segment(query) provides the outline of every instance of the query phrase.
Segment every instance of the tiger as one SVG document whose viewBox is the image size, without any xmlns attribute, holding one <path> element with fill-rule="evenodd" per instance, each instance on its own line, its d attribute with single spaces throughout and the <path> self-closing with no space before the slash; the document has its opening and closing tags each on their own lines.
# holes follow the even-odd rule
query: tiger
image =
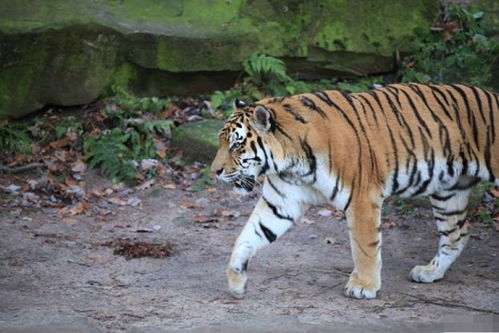
<svg viewBox="0 0 499 333">
<path fill-rule="evenodd" d="M 468 240 L 467 206 L 472 187 L 482 179 L 499 185 L 499 142 L 498 138 L 499 98 L 497 94 L 472 86 L 461 84 L 444 85 L 411 83 L 397 83 L 358 93 L 329 90 L 286 97 L 269 97 L 249 105 L 236 99 L 233 112 L 219 132 L 219 147 L 210 168 L 218 179 L 232 184 L 235 191 L 246 194 L 254 189 L 258 176 L 263 176 L 262 194 L 234 245 L 226 273 L 230 295 L 241 299 L 246 291 L 248 263 L 258 250 L 272 243 L 298 222 L 309 207 L 322 204 L 329 204 L 344 212 L 347 221 L 351 252 L 354 266 L 344 290 L 346 296 L 359 299 L 374 299 L 381 287 L 382 252 L 381 213 L 383 202 L 390 196 L 406 197 L 429 196 L 440 239 L 437 253 L 428 265 L 417 265 L 408 274 L 414 282 L 430 283 L 443 278 L 444 274 L 461 253 Z"/>
</svg>

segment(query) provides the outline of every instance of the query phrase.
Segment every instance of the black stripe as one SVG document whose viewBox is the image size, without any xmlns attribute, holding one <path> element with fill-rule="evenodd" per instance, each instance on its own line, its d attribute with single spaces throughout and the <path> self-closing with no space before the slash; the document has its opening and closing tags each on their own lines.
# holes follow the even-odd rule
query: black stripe
<svg viewBox="0 0 499 333">
<path fill-rule="evenodd" d="M 429 179 L 428 179 L 425 181 L 423 183 L 420 188 L 413 193 L 414 197 L 415 196 L 419 195 L 425 192 L 428 186 L 431 182 L 433 178 L 433 174 L 435 165 L 434 156 L 434 151 L 432 148 L 430 154 L 431 154 L 430 159 L 430 160 L 426 162 L 429 164 Z"/>
<path fill-rule="evenodd" d="M 326 92 L 322 91 L 318 92 L 313 93 L 313 95 L 314 95 L 329 106 L 332 106 L 333 104 L 332 100 L 329 97 Z"/>
<path fill-rule="evenodd" d="M 446 127 L 442 121 L 430 106 L 423 92 L 420 88 L 419 85 L 413 84 L 409 85 L 419 96 L 421 98 L 427 109 L 430 113 L 435 122 L 439 123 L 439 130 L 444 130 L 448 137 L 448 132 Z"/>
<path fill-rule="evenodd" d="M 262 168 L 260 172 L 260 175 L 265 174 L 265 172 L 269 169 L 268 158 L 267 154 L 264 147 L 263 142 L 260 136 L 257 137 L 257 142 L 262 151 L 263 151 L 265 160 L 264 162 L 264 166 Z"/>
<path fill-rule="evenodd" d="M 467 210 L 466 208 L 461 210 L 448 211 L 439 213 L 440 215 L 447 216 L 459 215 L 464 214 Z"/>
<path fill-rule="evenodd" d="M 479 95 L 478 89 L 472 86 L 465 86 L 472 90 L 473 93 L 478 107 L 479 112 L 484 123 L 486 123 L 486 121 L 483 109 L 482 100 Z"/>
<path fill-rule="evenodd" d="M 354 186 L 352 183 L 352 186 L 349 197 L 346 204 L 344 208 L 344 210 L 345 212 L 348 208 L 351 202 L 354 190 Z"/>
<path fill-rule="evenodd" d="M 334 102 L 328 97 L 328 99 L 331 103 L 330 106 L 333 106 L 342 116 L 347 122 L 350 127 L 352 128 L 353 132 L 355 135 L 359 150 L 357 158 L 358 168 L 359 172 L 357 173 L 362 174 L 362 172 L 363 166 L 361 162 L 362 154 L 362 146 L 359 134 L 357 129 L 352 121 L 346 114 L 344 110 L 342 109 Z"/>
<path fill-rule="evenodd" d="M 491 164 L 491 136 L 490 132 L 487 132 L 486 139 L 486 143 L 484 151 L 485 164 L 487 169 L 489 173 L 489 180 L 490 182 L 494 182 L 496 177 L 493 172 Z"/>
<path fill-rule="evenodd" d="M 254 226 L 254 231 L 256 235 L 260 238 L 262 238 L 262 235 L 258 232 L 256 228 Z"/>
<path fill-rule="evenodd" d="M 347 101 L 351 107 L 353 112 L 355 115 L 358 122 L 360 126 L 361 131 L 365 139 L 369 152 L 371 164 L 371 168 L 374 170 L 376 168 L 375 163 L 375 154 L 373 150 L 371 145 L 371 141 L 367 135 L 367 132 L 357 110 L 357 109 L 351 96 L 343 92 L 342 91 L 342 95 Z M 361 142 L 360 138 L 356 132 L 357 139 L 359 146 L 358 162 L 359 168 L 359 173 L 362 173 L 362 149 Z M 361 177 L 357 178 L 360 184 Z"/>
<path fill-rule="evenodd" d="M 288 220 L 292 222 L 293 222 L 293 218 L 289 216 L 280 214 L 278 211 L 277 207 L 272 204 L 264 197 L 262 197 L 264 201 L 271 210 L 274 215 L 281 219 Z"/>
<path fill-rule="evenodd" d="M 247 270 L 248 265 L 249 261 L 249 259 L 245 261 L 242 265 L 242 272 L 246 272 Z"/>
<path fill-rule="evenodd" d="M 459 227 L 460 228 L 461 228 L 465 225 L 467 221 L 466 218 L 464 218 L 460 220 L 457 222 L 457 224 Z"/>
<path fill-rule="evenodd" d="M 327 114 L 320 108 L 316 105 L 314 101 L 313 101 L 309 98 L 303 95 L 302 94 L 299 98 L 299 101 L 306 107 L 318 113 L 324 118 L 328 118 Z"/>
<path fill-rule="evenodd" d="M 436 194 L 432 194 L 431 197 L 433 199 L 439 201 L 446 201 L 451 198 L 454 197 L 455 193 L 451 193 L 451 194 L 445 196 L 441 196 Z"/>
<path fill-rule="evenodd" d="M 296 120 L 304 124 L 308 123 L 298 112 L 298 111 L 293 108 L 290 104 L 283 104 L 283 106 L 284 110 L 292 115 L 295 119 Z"/>
<path fill-rule="evenodd" d="M 366 102 L 373 115 L 373 117 L 375 121 L 376 125 L 379 125 L 377 117 L 373 107 L 371 103 L 363 94 L 358 94 L 360 95 L 356 95 L 360 98 L 365 102 Z"/>
<path fill-rule="evenodd" d="M 432 136 L 431 132 L 428 127 L 425 121 L 421 117 L 412 99 L 409 95 L 404 89 L 400 89 L 401 92 L 405 95 L 414 114 L 419 123 L 425 130 L 430 138 L 432 138 Z"/>
<path fill-rule="evenodd" d="M 339 186 L 339 182 L 340 180 L 338 175 L 336 178 L 336 180 L 335 187 L 334 187 L 331 197 L 331 201 L 335 201 L 334 200 L 338 192 Z"/>
<path fill-rule="evenodd" d="M 465 105 L 468 117 L 468 120 L 472 128 L 473 136 L 473 138 L 477 147 L 479 146 L 478 135 L 478 129 L 474 115 L 471 109 L 465 92 L 459 86 L 455 85 L 450 85 L 450 87 L 454 88 L 459 94 L 463 100 Z"/>
<path fill-rule="evenodd" d="M 314 154 L 312 149 L 305 138 L 304 140 L 300 139 L 300 144 L 305 154 L 309 166 L 309 170 L 307 173 L 300 175 L 303 177 L 314 175 L 313 183 L 315 182 L 316 178 L 316 173 L 317 165 L 316 158 Z"/>
<path fill-rule="evenodd" d="M 452 91 L 448 91 L 450 97 L 452 101 L 452 106 L 454 110 L 456 118 L 456 122 L 460 131 L 461 137 L 462 138 L 464 142 L 468 141 L 462 124 L 461 119 L 459 112 L 457 100 L 451 92 Z"/>
<path fill-rule="evenodd" d="M 442 110 L 451 121 L 453 119 L 448 111 L 446 106 L 444 106 L 440 99 L 437 97 L 436 93 L 443 97 L 448 106 L 449 104 L 445 95 L 440 90 L 437 86 L 429 85 L 428 87 L 432 90 L 432 94 L 434 98 L 437 102 L 441 108 Z"/>
<path fill-rule="evenodd" d="M 271 243 L 276 240 L 277 236 L 271 230 L 266 227 L 260 222 L 259 221 L 259 225 L 265 236 L 270 243 Z"/>
<path fill-rule="evenodd" d="M 286 198 L 286 195 L 279 190 L 277 188 L 271 181 L 270 178 L 267 177 L 267 181 L 274 191 L 280 196 L 284 198 Z"/>
<path fill-rule="evenodd" d="M 341 94 L 344 98 L 350 105 L 354 110 L 356 109 L 354 105 L 354 103 L 351 96 L 348 94 L 342 91 L 340 92 Z"/>
<path fill-rule="evenodd" d="M 446 231 L 439 231 L 439 234 L 442 235 L 447 236 L 456 231 L 457 229 L 458 228 L 454 228 Z"/>
<path fill-rule="evenodd" d="M 328 154 L 329 170 L 329 175 L 331 175 L 332 171 L 332 159 L 331 144 L 330 137 L 328 134 Z"/>
<path fill-rule="evenodd" d="M 487 98 L 488 108 L 492 136 L 492 142 L 495 142 L 495 135 L 496 137 L 495 130 L 494 115 L 494 111 L 495 111 L 492 105 L 492 102 L 491 93 L 484 91 L 485 94 Z"/>
</svg>

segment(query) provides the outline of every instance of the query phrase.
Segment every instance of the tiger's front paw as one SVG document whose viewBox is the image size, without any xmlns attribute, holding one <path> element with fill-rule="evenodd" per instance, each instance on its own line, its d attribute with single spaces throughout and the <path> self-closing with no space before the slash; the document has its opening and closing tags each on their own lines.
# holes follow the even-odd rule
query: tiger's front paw
<svg viewBox="0 0 499 333">
<path fill-rule="evenodd" d="M 375 281 L 371 282 L 368 282 L 353 276 L 353 273 L 344 289 L 344 294 L 349 297 L 360 299 L 372 299 L 376 298 L 377 291 L 380 289 L 380 283 Z"/>
<path fill-rule="evenodd" d="M 246 272 L 234 270 L 231 266 L 227 270 L 228 285 L 230 294 L 234 297 L 239 299 L 243 298 L 246 290 L 247 284 L 247 276 Z"/>
<path fill-rule="evenodd" d="M 429 264 L 430 265 L 420 265 L 416 266 L 412 269 L 410 273 L 410 277 L 413 281 L 423 283 L 431 283 L 438 280 L 442 279 L 444 274 L 438 270 L 438 268 L 433 265 Z"/>
</svg>

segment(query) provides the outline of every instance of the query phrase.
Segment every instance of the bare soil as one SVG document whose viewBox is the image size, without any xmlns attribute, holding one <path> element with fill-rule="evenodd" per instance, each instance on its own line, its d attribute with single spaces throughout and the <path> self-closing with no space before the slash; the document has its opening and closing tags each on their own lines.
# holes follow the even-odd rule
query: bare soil
<svg viewBox="0 0 499 333">
<path fill-rule="evenodd" d="M 202 332 L 324 332 L 400 332 L 404 331 L 435 332 L 464 330 L 499 331 L 499 272 L 497 231 L 490 227 L 475 228 L 465 251 L 443 280 L 433 284 L 417 284 L 409 281 L 408 274 L 413 265 L 429 262 L 437 250 L 438 235 L 428 207 L 412 207 L 409 213 L 396 204 L 386 208 L 383 236 L 383 286 L 377 300 L 356 300 L 344 297 L 342 291 L 352 267 L 346 223 L 340 214 L 328 207 L 312 208 L 304 219 L 279 240 L 263 250 L 249 263 L 249 291 L 243 300 L 232 299 L 226 290 L 225 270 L 234 241 L 254 206 L 259 192 L 243 198 L 223 188 L 194 193 L 179 189 L 153 187 L 137 194 L 143 203 L 136 207 L 111 205 L 106 220 L 93 214 L 59 217 L 50 209 L 31 209 L 13 208 L 0 213 L 0 332 Z M 146 244 L 172 246 L 156 258 L 148 256 L 137 258 L 121 256 L 110 244 L 118 240 Z"/>
</svg>

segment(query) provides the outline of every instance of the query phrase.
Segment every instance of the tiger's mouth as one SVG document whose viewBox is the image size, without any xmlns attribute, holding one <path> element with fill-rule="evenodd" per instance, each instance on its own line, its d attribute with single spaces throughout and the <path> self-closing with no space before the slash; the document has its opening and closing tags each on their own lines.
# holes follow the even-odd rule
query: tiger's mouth
<svg viewBox="0 0 499 333">
<path fill-rule="evenodd" d="M 235 191 L 241 194 L 249 194 L 254 189 L 256 182 L 256 180 L 254 176 L 244 175 L 240 175 L 242 176 L 237 177 L 237 179 L 233 180 L 233 183 Z"/>
</svg>

